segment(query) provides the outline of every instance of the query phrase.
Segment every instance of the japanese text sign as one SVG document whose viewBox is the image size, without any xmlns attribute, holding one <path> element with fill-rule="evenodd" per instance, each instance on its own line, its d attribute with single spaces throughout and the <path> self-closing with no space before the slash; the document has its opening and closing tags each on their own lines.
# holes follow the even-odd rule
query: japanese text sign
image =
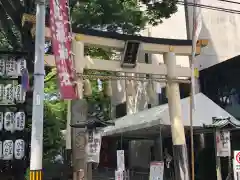
<svg viewBox="0 0 240 180">
<path fill-rule="evenodd" d="M 69 18 L 67 0 L 50 0 L 50 22 L 52 38 L 52 46 L 55 58 L 56 65 L 57 69 L 58 77 L 60 84 L 60 88 L 61 98 L 64 99 L 76 99 L 77 95 L 74 87 L 73 78 L 74 78 L 73 67 L 71 57 L 71 36 L 69 32 Z"/>
</svg>

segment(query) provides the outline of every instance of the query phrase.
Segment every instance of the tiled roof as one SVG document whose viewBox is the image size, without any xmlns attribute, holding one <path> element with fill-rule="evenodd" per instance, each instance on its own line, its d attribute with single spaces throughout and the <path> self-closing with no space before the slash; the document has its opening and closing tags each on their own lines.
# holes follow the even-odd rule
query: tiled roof
<svg viewBox="0 0 240 180">
<path fill-rule="evenodd" d="M 213 118 L 213 123 L 210 125 L 203 125 L 206 127 L 215 127 L 222 128 L 227 126 L 231 126 L 236 128 L 240 128 L 240 121 L 232 121 L 232 118 L 230 117 L 225 118 L 221 117 L 213 117 L 212 120 Z"/>
</svg>

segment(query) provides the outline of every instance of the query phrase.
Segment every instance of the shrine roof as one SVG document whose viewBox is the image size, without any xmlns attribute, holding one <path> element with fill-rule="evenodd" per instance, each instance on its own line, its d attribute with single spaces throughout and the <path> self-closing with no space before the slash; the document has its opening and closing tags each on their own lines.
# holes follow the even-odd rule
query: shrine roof
<svg viewBox="0 0 240 180">
<path fill-rule="evenodd" d="M 127 41 L 131 40 L 135 41 L 139 41 L 145 43 L 161 44 L 170 45 L 187 46 L 191 46 L 192 44 L 192 40 L 176 39 L 159 38 L 151 37 L 136 35 L 131 35 L 123 34 L 115 32 L 103 31 L 94 29 L 78 28 L 74 28 L 73 31 L 75 33 L 87 35 L 92 36 L 96 36 L 105 38 L 109 38 L 118 40 Z"/>
</svg>

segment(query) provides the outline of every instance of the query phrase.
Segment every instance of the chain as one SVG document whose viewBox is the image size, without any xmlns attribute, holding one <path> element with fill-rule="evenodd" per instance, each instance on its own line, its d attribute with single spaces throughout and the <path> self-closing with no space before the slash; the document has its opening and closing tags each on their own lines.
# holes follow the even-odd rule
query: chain
<svg viewBox="0 0 240 180">
<path fill-rule="evenodd" d="M 146 79 L 146 77 L 142 77 L 126 76 L 110 75 L 92 74 L 88 73 L 86 74 L 78 73 L 77 76 L 81 77 L 83 79 L 98 80 L 96 79 L 107 80 L 127 80 L 142 81 L 147 82 L 151 81 L 167 83 L 168 80 L 165 78 L 156 78 Z M 174 82 L 183 83 L 190 83 L 190 80 L 178 79 L 173 79 L 170 81 Z"/>
</svg>

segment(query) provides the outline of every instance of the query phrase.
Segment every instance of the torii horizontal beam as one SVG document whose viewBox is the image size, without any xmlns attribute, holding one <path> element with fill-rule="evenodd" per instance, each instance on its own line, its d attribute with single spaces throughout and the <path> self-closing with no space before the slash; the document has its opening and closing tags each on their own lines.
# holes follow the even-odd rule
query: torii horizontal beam
<svg viewBox="0 0 240 180">
<path fill-rule="evenodd" d="M 189 40 L 169 39 L 148 37 L 133 35 L 126 35 L 117 33 L 109 32 L 105 32 L 96 30 L 84 29 L 79 29 L 78 34 L 73 34 L 75 37 L 77 41 L 82 41 L 84 44 L 89 45 L 119 49 L 123 49 L 126 41 L 129 40 L 135 40 L 141 42 L 140 51 L 143 51 L 147 53 L 156 54 L 161 54 L 165 52 L 170 52 L 168 51 L 173 50 L 176 55 L 181 56 L 187 56 L 191 55 L 192 49 L 192 42 L 193 41 Z M 199 55 L 201 51 L 201 47 L 206 45 L 208 44 L 208 40 L 199 40 L 197 44 L 196 50 L 196 54 Z M 47 26 L 45 29 L 45 37 L 48 39 L 52 38 L 51 37 L 50 29 Z"/>
<path fill-rule="evenodd" d="M 124 49 L 126 41 L 136 41 L 140 42 L 140 46 L 139 50 L 146 53 L 157 54 L 162 54 L 168 52 L 173 52 L 179 56 L 187 56 L 191 55 L 192 51 L 192 41 L 190 40 L 171 39 L 161 38 L 147 37 L 136 35 L 128 35 L 111 32 L 106 32 L 97 30 L 77 28 L 78 34 L 73 34 L 75 40 L 80 41 L 85 45 L 90 45 L 104 47 L 119 49 L 121 50 Z M 138 63 L 137 67 L 128 69 L 124 68 L 121 68 L 121 65 L 119 61 L 112 61 L 104 62 L 97 59 L 93 59 L 89 57 L 84 57 L 84 59 L 81 59 L 81 67 L 88 69 L 93 69 L 107 71 L 124 72 L 135 73 L 152 74 L 167 75 L 167 68 L 165 64 L 161 64 L 158 66 L 142 63 Z M 186 67 L 175 66 L 175 72 L 178 77 L 191 77 L 191 68 Z M 45 66 L 55 66 L 55 59 L 53 55 L 46 55 L 45 58 Z M 196 51 L 196 55 L 200 54 L 201 47 L 208 45 L 208 40 L 199 40 L 197 44 Z M 51 35 L 49 27 L 45 27 L 45 35 L 46 39 L 51 39 Z M 34 25 L 34 16 L 26 18 L 25 16 L 25 21 L 31 21 Z"/>
<path fill-rule="evenodd" d="M 159 64 L 158 66 L 150 64 L 140 63 L 138 63 L 137 67 L 132 69 L 121 68 L 121 66 L 120 61 L 108 60 L 103 60 L 91 58 L 87 55 L 84 59 L 80 60 L 83 67 L 87 69 L 92 69 L 106 71 L 122 72 L 131 73 L 149 74 L 162 75 L 166 75 L 167 73 L 167 69 L 165 64 Z M 176 68 L 175 66 L 175 72 L 178 76 L 179 77 L 190 77 L 191 73 L 191 72 L 190 68 L 177 66 Z M 55 59 L 53 55 L 46 55 L 45 58 L 45 65 L 47 66 L 54 67 L 55 65 Z"/>
<path fill-rule="evenodd" d="M 159 54 L 166 52 L 173 51 L 176 55 L 181 56 L 187 56 L 191 55 L 192 49 L 192 41 L 190 40 L 171 39 L 161 38 L 147 37 L 136 35 L 128 35 L 111 32 L 106 32 L 97 30 L 78 28 L 72 30 L 77 33 L 74 33 L 73 36 L 75 36 L 77 40 L 82 41 L 84 44 L 97 46 L 114 48 L 119 49 L 123 49 L 126 41 L 129 40 L 133 40 L 141 42 L 140 51 L 145 51 L 146 53 Z M 29 22 L 35 24 L 35 15 L 24 14 L 22 21 L 22 23 Z M 208 40 L 199 40 L 197 44 L 196 51 L 196 55 L 200 54 L 202 46 L 206 46 L 208 44 Z M 45 27 L 45 38 L 50 40 L 52 38 L 51 36 L 50 27 Z M 34 31 L 32 33 L 34 36 Z"/>
</svg>

